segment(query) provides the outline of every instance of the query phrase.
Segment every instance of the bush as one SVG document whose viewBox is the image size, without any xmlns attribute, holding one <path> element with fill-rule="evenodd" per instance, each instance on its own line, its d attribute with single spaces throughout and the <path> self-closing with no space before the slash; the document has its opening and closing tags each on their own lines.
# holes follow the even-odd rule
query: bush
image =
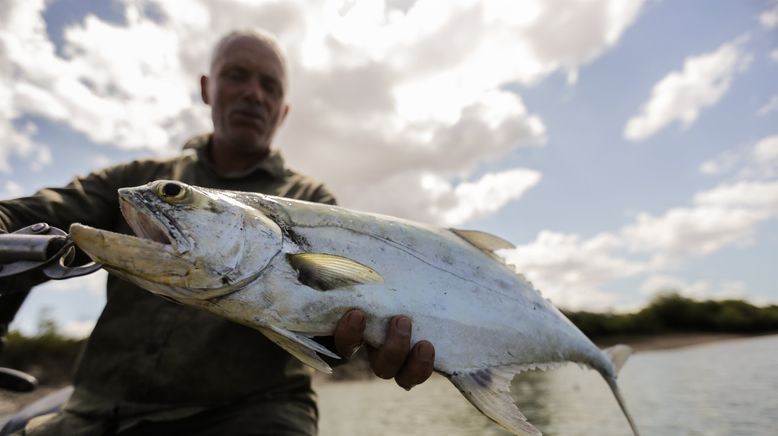
<svg viewBox="0 0 778 436">
<path fill-rule="evenodd" d="M 591 338 L 621 335 L 644 335 L 664 333 L 703 332 L 734 333 L 764 333 L 778 331 L 778 306 L 758 307 L 742 300 L 704 301 L 697 301 L 681 296 L 676 293 L 665 293 L 659 295 L 644 308 L 636 313 L 624 314 L 581 312 L 565 312 L 569 319 Z"/>
<path fill-rule="evenodd" d="M 37 335 L 31 336 L 26 336 L 17 331 L 10 331 L 6 338 L 6 343 L 0 355 L 0 366 L 8 367 L 26 372 L 38 378 L 41 384 L 63 384 L 69 380 L 76 360 L 86 339 L 73 339 L 60 334 L 56 323 L 48 317 L 43 317 L 39 324 L 39 331 Z"/>
</svg>

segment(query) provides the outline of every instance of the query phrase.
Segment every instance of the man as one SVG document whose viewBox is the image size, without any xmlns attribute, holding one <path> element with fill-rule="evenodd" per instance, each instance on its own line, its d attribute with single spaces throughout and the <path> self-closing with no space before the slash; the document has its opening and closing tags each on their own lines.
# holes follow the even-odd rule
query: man
<svg viewBox="0 0 778 436">
<path fill-rule="evenodd" d="M 30 434 L 231 434 L 314 435 L 317 428 L 317 412 L 308 371 L 296 360 L 255 331 L 203 312 L 165 301 L 109 275 L 106 305 L 81 357 L 74 378 L 75 391 L 63 412 L 36 427 Z M 45 222 L 63 229 L 73 222 L 130 232 L 119 212 L 116 190 L 123 186 L 134 186 L 158 179 L 174 179 L 206 187 L 258 192 L 332 204 L 334 199 L 324 186 L 285 168 L 280 154 L 271 148 L 273 136 L 290 111 L 286 100 L 288 81 L 286 62 L 274 38 L 258 32 L 233 32 L 221 39 L 214 49 L 209 75 L 201 78 L 202 101 L 211 106 L 214 134 L 191 139 L 185 146 L 196 152 L 165 160 L 142 160 L 116 166 L 76 179 L 65 188 L 40 190 L 35 196 L 0 203 L 0 225 L 10 232 L 35 222 Z M 399 315 L 390 321 L 384 346 L 370 351 L 371 366 L 379 377 L 392 378 L 406 390 L 430 377 L 434 358 L 434 347 L 426 340 L 409 347 L 410 319 Z M 366 314 L 354 309 L 343 315 L 331 340 L 338 354 L 349 358 L 361 343 Z"/>
</svg>

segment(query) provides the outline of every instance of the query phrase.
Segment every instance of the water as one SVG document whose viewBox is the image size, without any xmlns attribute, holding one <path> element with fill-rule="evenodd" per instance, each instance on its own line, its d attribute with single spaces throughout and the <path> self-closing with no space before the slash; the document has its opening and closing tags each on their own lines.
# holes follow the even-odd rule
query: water
<svg viewBox="0 0 778 436">
<path fill-rule="evenodd" d="M 623 369 L 619 381 L 624 397 L 643 435 L 724 436 L 778 435 L 778 336 L 765 336 L 662 351 L 643 352 L 632 356 Z M 321 415 L 320 436 L 362 435 L 368 436 L 459 435 L 503 436 L 508 434 L 474 409 L 445 378 L 437 376 L 407 393 L 392 382 L 380 380 L 323 384 L 318 387 Z M 632 434 L 606 384 L 596 372 L 569 366 L 551 372 L 525 374 L 514 380 L 512 391 L 518 399 L 519 407 L 533 424 L 547 435 L 593 435 L 616 436 Z"/>
</svg>

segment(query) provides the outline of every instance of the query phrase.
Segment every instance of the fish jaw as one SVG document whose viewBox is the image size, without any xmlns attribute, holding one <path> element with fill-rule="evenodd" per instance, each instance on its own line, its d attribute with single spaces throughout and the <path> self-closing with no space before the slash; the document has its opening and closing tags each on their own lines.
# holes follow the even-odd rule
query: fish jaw
<svg viewBox="0 0 778 436">
<path fill-rule="evenodd" d="M 216 279 L 207 269 L 177 252 L 173 246 L 151 240 L 94 228 L 76 223 L 70 226 L 70 235 L 77 246 L 96 262 L 102 264 L 104 268 L 157 293 L 167 294 L 167 292 L 158 292 L 158 284 L 165 288 L 193 288 L 208 289 L 207 295 L 215 293 L 223 294 L 224 284 Z"/>
</svg>

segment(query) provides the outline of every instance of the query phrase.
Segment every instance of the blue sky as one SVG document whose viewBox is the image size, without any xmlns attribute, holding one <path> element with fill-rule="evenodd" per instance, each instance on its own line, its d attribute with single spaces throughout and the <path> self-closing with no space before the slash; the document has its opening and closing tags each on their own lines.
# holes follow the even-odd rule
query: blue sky
<svg viewBox="0 0 778 436">
<path fill-rule="evenodd" d="M 208 109 L 198 100 L 197 77 L 206 69 L 210 46 L 220 34 L 232 28 L 261 27 L 277 33 L 291 64 L 291 116 L 275 143 L 293 167 L 327 182 L 344 206 L 392 214 L 444 226 L 481 229 L 501 236 L 518 246 L 503 255 L 560 307 L 629 311 L 646 303 L 655 293 L 672 288 L 694 298 L 745 298 L 758 304 L 778 303 L 778 274 L 773 267 L 778 238 L 778 1 L 528 1 L 524 2 L 424 1 L 222 2 L 129 0 L 108 2 L 3 0 L 0 36 L 0 80 L 9 85 L 0 94 L 0 192 L 4 198 L 27 194 L 46 185 L 58 185 L 100 166 L 137 157 L 175 153 L 189 135 L 209 130 Z M 32 332 L 43 309 L 74 334 L 87 333 L 103 305 L 102 274 L 36 288 L 17 318 L 16 328 Z"/>
</svg>

